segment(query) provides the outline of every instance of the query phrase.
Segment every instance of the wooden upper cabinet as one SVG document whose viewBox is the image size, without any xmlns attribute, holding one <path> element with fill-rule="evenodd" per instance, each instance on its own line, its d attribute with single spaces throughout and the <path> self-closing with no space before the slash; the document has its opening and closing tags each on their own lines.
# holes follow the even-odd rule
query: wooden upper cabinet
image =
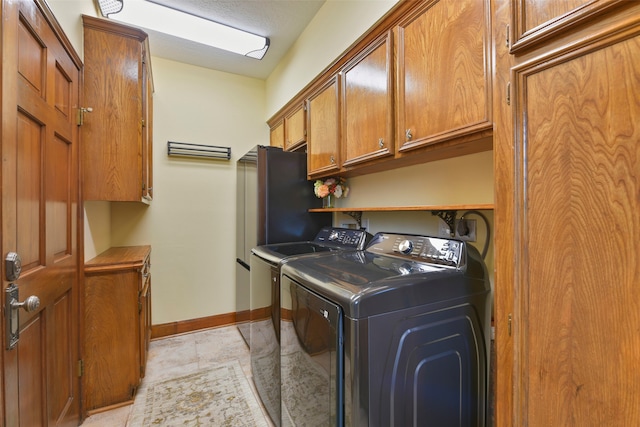
<svg viewBox="0 0 640 427">
<path fill-rule="evenodd" d="M 393 125 L 393 89 L 392 66 L 392 37 L 390 31 L 377 39 L 345 65 L 340 74 L 343 88 L 342 101 L 342 137 L 343 167 L 347 167 L 394 154 Z"/>
<path fill-rule="evenodd" d="M 427 2 L 413 12 L 395 28 L 395 42 L 397 61 L 397 94 L 396 117 L 398 151 L 403 152 L 449 140 L 491 130 L 493 125 L 491 115 L 491 73 L 489 0 L 441 0 L 436 2 Z"/>
<path fill-rule="evenodd" d="M 284 149 L 288 151 L 298 148 L 306 142 L 306 108 L 304 103 L 300 103 L 297 107 L 284 118 L 284 130 L 285 134 Z"/>
<path fill-rule="evenodd" d="M 284 121 L 280 120 L 277 124 L 270 129 L 270 146 L 284 148 L 284 141 L 285 137 L 284 132 Z"/>
<path fill-rule="evenodd" d="M 553 36 L 557 35 L 575 25 L 589 21 L 612 8 L 630 3 L 625 0 L 574 0 L 552 1 L 526 0 L 513 0 L 513 15 L 512 19 L 514 36 L 511 48 L 512 53 L 518 52 L 531 47 Z"/>
<path fill-rule="evenodd" d="M 337 172 L 340 167 L 340 89 L 338 76 L 334 75 L 331 79 L 312 94 L 307 100 L 308 130 L 307 145 L 308 177 L 312 178 Z"/>
<path fill-rule="evenodd" d="M 149 204 L 152 198 L 152 104 L 153 84 L 147 34 L 137 29 L 108 20 L 83 15 L 84 33 L 84 105 L 93 111 L 85 114 L 82 127 L 83 193 L 84 200 L 127 201 L 141 201 Z"/>
</svg>

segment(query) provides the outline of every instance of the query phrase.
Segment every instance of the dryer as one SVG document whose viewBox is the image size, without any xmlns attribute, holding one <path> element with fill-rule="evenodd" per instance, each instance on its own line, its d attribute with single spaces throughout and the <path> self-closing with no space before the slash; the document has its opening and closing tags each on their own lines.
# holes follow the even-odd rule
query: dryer
<svg viewBox="0 0 640 427">
<path fill-rule="evenodd" d="M 281 320 L 281 384 L 283 425 L 372 426 L 486 426 L 488 383 L 488 361 L 490 338 L 490 286 L 486 267 L 477 250 L 463 241 L 426 236 L 388 233 L 377 233 L 365 250 L 328 253 L 292 260 L 281 267 L 281 305 L 292 307 L 292 321 Z"/>
</svg>

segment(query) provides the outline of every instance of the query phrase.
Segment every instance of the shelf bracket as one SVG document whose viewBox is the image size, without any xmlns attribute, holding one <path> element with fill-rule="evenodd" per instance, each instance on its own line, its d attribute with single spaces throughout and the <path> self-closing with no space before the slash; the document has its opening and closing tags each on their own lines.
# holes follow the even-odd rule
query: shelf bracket
<svg viewBox="0 0 640 427">
<path fill-rule="evenodd" d="M 343 213 L 350 216 L 355 220 L 357 224 L 357 228 L 360 229 L 362 228 L 362 211 L 347 211 L 343 212 Z"/>
<path fill-rule="evenodd" d="M 455 222 L 457 211 L 455 210 L 438 210 L 436 211 L 432 211 L 432 215 L 436 215 L 446 223 L 449 228 L 451 237 L 455 237 Z"/>
</svg>

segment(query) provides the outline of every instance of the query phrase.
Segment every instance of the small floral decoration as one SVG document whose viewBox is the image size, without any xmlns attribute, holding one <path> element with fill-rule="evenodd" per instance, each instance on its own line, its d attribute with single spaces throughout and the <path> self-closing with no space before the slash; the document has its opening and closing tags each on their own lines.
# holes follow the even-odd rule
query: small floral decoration
<svg viewBox="0 0 640 427">
<path fill-rule="evenodd" d="M 314 192 L 317 198 L 323 198 L 329 195 L 333 195 L 337 198 L 347 197 L 349 190 L 345 179 L 341 177 L 334 177 L 323 180 L 316 180 L 314 184 Z"/>
</svg>

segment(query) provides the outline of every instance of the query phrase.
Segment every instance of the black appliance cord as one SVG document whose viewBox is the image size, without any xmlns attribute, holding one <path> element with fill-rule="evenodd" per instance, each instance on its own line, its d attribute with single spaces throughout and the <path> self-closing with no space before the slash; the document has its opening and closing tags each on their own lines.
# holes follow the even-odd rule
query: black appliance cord
<svg viewBox="0 0 640 427">
<path fill-rule="evenodd" d="M 486 237 L 483 250 L 481 255 L 484 260 L 488 251 L 488 249 L 491 237 L 491 230 L 489 222 L 487 218 L 484 214 L 479 211 L 475 210 L 469 210 L 462 215 L 460 219 L 463 220 L 466 215 L 474 214 L 480 216 L 483 220 L 485 224 L 486 230 Z"/>
</svg>

